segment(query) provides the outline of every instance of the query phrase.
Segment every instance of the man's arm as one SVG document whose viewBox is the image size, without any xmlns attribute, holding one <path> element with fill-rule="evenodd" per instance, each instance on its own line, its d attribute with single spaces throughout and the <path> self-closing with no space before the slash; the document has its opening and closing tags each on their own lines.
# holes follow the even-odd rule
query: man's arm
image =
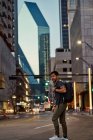
<svg viewBox="0 0 93 140">
<path fill-rule="evenodd" d="M 57 93 L 55 92 L 62 93 L 66 93 L 66 87 L 65 86 L 61 86 L 60 89 L 55 88 L 54 92 Z"/>
</svg>

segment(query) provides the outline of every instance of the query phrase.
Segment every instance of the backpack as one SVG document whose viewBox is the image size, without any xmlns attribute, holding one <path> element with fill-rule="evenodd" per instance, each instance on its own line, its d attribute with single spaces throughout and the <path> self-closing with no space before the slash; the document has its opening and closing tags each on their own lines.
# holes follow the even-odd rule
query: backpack
<svg viewBox="0 0 93 140">
<path fill-rule="evenodd" d="M 70 83 L 65 83 L 66 89 L 66 93 L 64 95 L 64 102 L 69 103 L 71 103 L 73 101 L 74 97 L 74 92 L 73 88 L 72 83 L 68 82 Z"/>
</svg>

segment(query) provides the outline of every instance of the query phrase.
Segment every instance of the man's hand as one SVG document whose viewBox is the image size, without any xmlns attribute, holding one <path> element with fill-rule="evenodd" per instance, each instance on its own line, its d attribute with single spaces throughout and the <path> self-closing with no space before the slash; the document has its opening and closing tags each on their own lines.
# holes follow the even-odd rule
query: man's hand
<svg viewBox="0 0 93 140">
<path fill-rule="evenodd" d="M 56 106 L 56 105 L 53 105 L 52 110 L 54 113 Z"/>
</svg>

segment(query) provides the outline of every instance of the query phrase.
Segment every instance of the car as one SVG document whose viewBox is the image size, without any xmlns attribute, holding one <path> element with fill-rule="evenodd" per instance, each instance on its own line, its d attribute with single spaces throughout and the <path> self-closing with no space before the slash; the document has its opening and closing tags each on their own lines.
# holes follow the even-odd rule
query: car
<svg viewBox="0 0 93 140">
<path fill-rule="evenodd" d="M 6 111 L 4 112 L 9 113 L 13 113 L 14 111 L 14 109 L 6 109 Z"/>
<path fill-rule="evenodd" d="M 33 107 L 32 110 L 32 114 L 38 114 L 39 112 L 39 107 Z"/>
<path fill-rule="evenodd" d="M 45 112 L 45 110 L 44 106 L 40 106 L 39 108 L 39 112 Z"/>
</svg>

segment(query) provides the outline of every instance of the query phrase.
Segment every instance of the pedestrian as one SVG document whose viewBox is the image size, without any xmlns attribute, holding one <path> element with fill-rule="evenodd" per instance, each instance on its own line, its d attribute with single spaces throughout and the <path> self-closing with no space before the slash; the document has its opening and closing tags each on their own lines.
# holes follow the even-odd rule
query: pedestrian
<svg viewBox="0 0 93 140">
<path fill-rule="evenodd" d="M 56 71 L 54 71 L 50 73 L 51 80 L 53 81 L 54 85 L 53 93 L 55 94 L 55 100 L 54 111 L 52 119 L 53 125 L 54 123 L 55 135 L 52 137 L 48 139 L 50 140 L 68 140 L 67 135 L 67 127 L 65 119 L 65 114 L 67 105 L 68 104 L 64 102 L 64 95 L 66 92 L 66 88 L 64 83 L 60 80 L 59 79 L 59 73 Z M 62 127 L 63 135 L 63 136 L 64 137 L 60 138 L 59 131 L 59 121 Z"/>
</svg>

